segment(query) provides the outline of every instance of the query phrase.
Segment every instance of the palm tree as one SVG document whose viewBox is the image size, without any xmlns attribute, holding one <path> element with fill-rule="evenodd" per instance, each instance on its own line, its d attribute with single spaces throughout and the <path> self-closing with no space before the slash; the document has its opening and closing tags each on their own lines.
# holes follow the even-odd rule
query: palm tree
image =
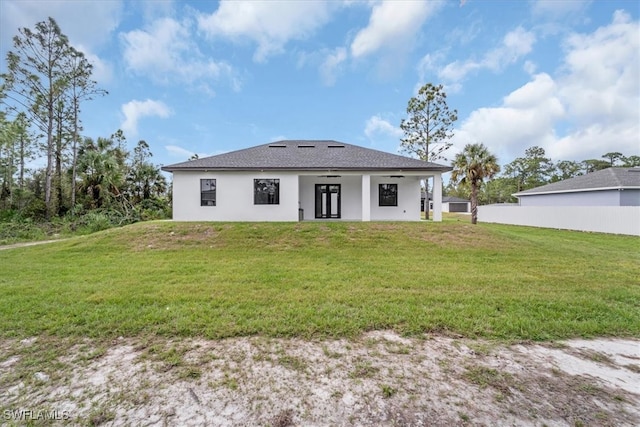
<svg viewBox="0 0 640 427">
<path fill-rule="evenodd" d="M 112 197 L 120 195 L 120 190 L 124 181 L 124 154 L 117 148 L 113 148 L 113 141 L 103 138 L 99 138 L 96 144 L 88 137 L 79 151 L 77 165 L 78 170 L 81 181 L 80 187 L 83 193 L 87 195 L 91 209 L 104 207 L 107 203 L 111 201 Z"/>
<path fill-rule="evenodd" d="M 496 156 L 489 152 L 488 148 L 481 143 L 475 144 L 467 144 L 462 151 L 456 155 L 453 163 L 452 180 L 460 184 L 466 184 L 470 185 L 471 191 L 471 206 L 472 224 L 477 224 L 478 190 L 482 184 L 484 178 L 491 178 L 500 171 Z"/>
</svg>

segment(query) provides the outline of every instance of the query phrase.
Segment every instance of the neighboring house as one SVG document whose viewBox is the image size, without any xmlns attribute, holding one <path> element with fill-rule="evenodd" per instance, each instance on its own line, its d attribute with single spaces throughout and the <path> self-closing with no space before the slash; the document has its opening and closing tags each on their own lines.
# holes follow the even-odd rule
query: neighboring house
<svg viewBox="0 0 640 427">
<path fill-rule="evenodd" d="M 519 205 L 492 205 L 478 206 L 478 221 L 518 225 L 640 236 L 640 168 L 610 168 L 513 194 L 519 199 Z"/>
<path fill-rule="evenodd" d="M 631 168 L 613 167 L 542 186 L 514 194 L 519 200 L 520 206 L 640 206 L 640 168 Z"/>
<path fill-rule="evenodd" d="M 442 212 L 459 213 L 470 213 L 470 200 L 460 198 L 451 196 L 442 196 Z M 421 193 L 421 210 L 424 206 L 425 192 L 423 190 Z M 430 209 L 433 209 L 432 193 L 429 193 L 429 197 Z"/>
<path fill-rule="evenodd" d="M 446 196 L 442 198 L 443 204 L 443 212 L 470 213 L 470 200 L 468 200 L 456 197 L 450 197 Z"/>
<path fill-rule="evenodd" d="M 285 221 L 337 219 L 359 221 L 382 220 L 399 220 L 420 221 L 420 179 L 434 177 L 434 220 L 440 221 L 442 209 L 442 173 L 452 171 L 450 167 L 335 141 L 319 140 L 280 141 L 209 157 L 166 166 L 161 169 L 173 173 L 173 219 L 181 221 Z"/>
</svg>

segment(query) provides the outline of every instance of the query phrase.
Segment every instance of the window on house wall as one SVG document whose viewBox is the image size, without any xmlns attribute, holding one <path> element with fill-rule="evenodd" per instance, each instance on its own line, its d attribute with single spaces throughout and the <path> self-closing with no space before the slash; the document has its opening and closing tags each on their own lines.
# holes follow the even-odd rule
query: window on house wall
<svg viewBox="0 0 640 427">
<path fill-rule="evenodd" d="M 398 188 L 397 184 L 379 184 L 379 206 L 398 206 L 398 197 L 397 199 Z"/>
<path fill-rule="evenodd" d="M 216 179 L 200 179 L 201 195 L 201 206 L 216 206 Z"/>
<path fill-rule="evenodd" d="M 279 179 L 254 179 L 254 204 L 279 204 Z"/>
</svg>

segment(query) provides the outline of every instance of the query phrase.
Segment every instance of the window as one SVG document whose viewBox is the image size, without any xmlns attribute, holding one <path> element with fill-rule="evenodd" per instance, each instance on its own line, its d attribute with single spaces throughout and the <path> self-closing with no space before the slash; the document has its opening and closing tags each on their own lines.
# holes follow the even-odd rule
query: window
<svg viewBox="0 0 640 427">
<path fill-rule="evenodd" d="M 379 184 L 379 206 L 398 206 L 397 191 L 397 184 Z"/>
<path fill-rule="evenodd" d="M 279 179 L 254 179 L 254 204 L 279 204 Z"/>
<path fill-rule="evenodd" d="M 216 179 L 200 179 L 201 195 L 201 206 L 216 206 Z"/>
</svg>

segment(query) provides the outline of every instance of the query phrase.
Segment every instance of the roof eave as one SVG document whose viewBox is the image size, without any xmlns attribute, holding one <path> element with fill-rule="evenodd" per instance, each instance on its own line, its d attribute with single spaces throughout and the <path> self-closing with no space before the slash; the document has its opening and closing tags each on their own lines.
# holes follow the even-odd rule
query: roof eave
<svg viewBox="0 0 640 427">
<path fill-rule="evenodd" d="M 549 191 L 529 192 L 525 192 L 513 193 L 512 195 L 516 197 L 537 195 L 554 194 L 568 193 L 585 192 L 600 191 L 621 190 L 636 190 L 640 189 L 640 186 L 617 186 L 613 187 L 588 188 L 580 189 L 575 189 L 561 190 Z"/>
<path fill-rule="evenodd" d="M 363 167 L 359 168 L 349 167 L 306 167 L 302 168 L 280 167 L 202 167 L 204 166 L 170 167 L 163 167 L 160 169 L 167 172 L 182 171 L 234 171 L 238 172 L 245 171 L 265 171 L 270 170 L 299 172 L 302 171 L 388 171 L 426 172 L 449 172 L 454 168 L 444 166 L 442 167 L 420 168 L 410 167 Z"/>
</svg>

